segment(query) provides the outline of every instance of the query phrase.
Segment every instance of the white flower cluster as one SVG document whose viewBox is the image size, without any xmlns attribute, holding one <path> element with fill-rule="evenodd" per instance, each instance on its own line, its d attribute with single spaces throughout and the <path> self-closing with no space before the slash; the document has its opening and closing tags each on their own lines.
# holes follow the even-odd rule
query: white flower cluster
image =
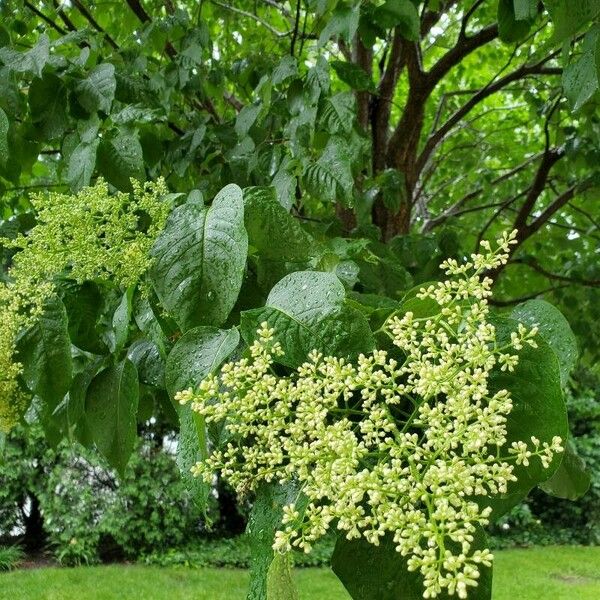
<svg viewBox="0 0 600 600">
<path fill-rule="evenodd" d="M 488 376 L 494 367 L 513 371 L 518 359 L 510 350 L 535 344 L 536 331 L 520 327 L 505 346 L 497 346 L 494 326 L 487 321 L 491 282 L 483 273 L 505 262 L 513 235 L 500 238 L 497 250 L 474 256 L 465 265 L 449 259 L 443 266 L 451 279 L 419 291 L 418 298 L 436 300 L 432 316 L 419 317 L 410 312 L 391 318 L 386 328 L 400 353 L 377 351 L 359 358 L 357 364 L 315 352 L 291 376 L 279 377 L 273 371 L 273 361 L 283 351 L 264 322 L 247 358 L 224 365 L 219 374 L 207 377 L 196 390 L 181 391 L 177 398 L 210 421 L 224 422 L 230 440 L 192 470 L 209 481 L 217 470 L 243 495 L 263 481 L 297 481 L 307 502 L 285 506 L 281 530 L 276 535 L 274 548 L 284 553 L 295 547 L 307 551 L 333 525 L 350 539 L 362 536 L 376 546 L 385 535 L 393 536 L 397 551 L 406 558 L 409 570 L 418 570 L 424 578 L 424 598 L 433 598 L 444 592 L 466 599 L 468 588 L 478 584 L 480 565 L 491 565 L 491 552 L 472 548 L 477 527 L 487 525 L 491 509 L 482 507 L 473 498 L 506 492 L 516 463 L 525 465 L 536 455 L 547 468 L 553 454 L 562 450 L 559 437 L 548 444 L 532 438 L 532 444 L 514 443 L 504 457 L 500 449 L 506 442 L 506 418 L 513 406 L 507 390 L 489 391 Z"/>
</svg>

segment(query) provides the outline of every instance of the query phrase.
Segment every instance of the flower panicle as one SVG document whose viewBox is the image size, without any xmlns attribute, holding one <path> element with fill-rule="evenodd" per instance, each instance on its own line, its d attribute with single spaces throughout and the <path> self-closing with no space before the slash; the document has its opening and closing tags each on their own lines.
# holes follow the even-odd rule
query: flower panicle
<svg viewBox="0 0 600 600">
<path fill-rule="evenodd" d="M 450 259 L 443 265 L 450 279 L 420 290 L 418 298 L 436 300 L 439 310 L 423 318 L 411 312 L 391 317 L 385 327 L 394 345 L 403 353 L 402 361 L 379 349 L 352 362 L 314 350 L 290 376 L 277 376 L 272 366 L 283 351 L 276 332 L 263 322 L 247 355 L 222 367 L 218 373 L 206 377 L 196 389 L 182 391 L 175 397 L 208 420 L 224 423 L 229 439 L 193 468 L 193 473 L 210 481 L 217 470 L 242 495 L 256 489 L 261 482 L 297 482 L 305 502 L 284 506 L 281 526 L 275 537 L 274 548 L 282 553 L 295 549 L 309 552 L 315 542 L 334 526 L 349 539 L 362 537 L 376 546 L 384 536 L 390 536 L 411 570 L 420 572 L 424 582 L 424 598 L 434 598 L 445 592 L 463 599 L 478 582 L 481 568 L 491 566 L 492 553 L 475 545 L 478 528 L 488 525 L 491 509 L 480 505 L 474 498 L 506 493 L 515 476 L 514 468 L 538 459 L 545 469 L 563 448 L 561 438 L 512 442 L 507 451 L 507 418 L 514 406 L 508 390 L 491 390 L 489 378 L 492 369 L 514 370 L 518 364 L 518 352 L 525 344 L 535 346 L 536 330 L 520 325 L 507 344 L 498 347 L 495 328 L 488 320 L 490 282 L 485 273 L 504 263 L 516 238 L 515 232 L 500 237 L 496 250 L 484 241 L 485 254 L 472 256 L 463 266 Z"/>
</svg>

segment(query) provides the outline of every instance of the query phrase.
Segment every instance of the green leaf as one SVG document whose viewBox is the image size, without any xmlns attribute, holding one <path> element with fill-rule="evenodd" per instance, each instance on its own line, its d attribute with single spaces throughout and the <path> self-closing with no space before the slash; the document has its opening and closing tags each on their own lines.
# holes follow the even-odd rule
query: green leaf
<svg viewBox="0 0 600 600">
<path fill-rule="evenodd" d="M 117 355 L 124 347 L 127 341 L 132 312 L 132 304 L 134 288 L 130 286 L 123 296 L 119 305 L 115 311 L 112 321 L 112 339 L 113 345 L 110 351 Z"/>
<path fill-rule="evenodd" d="M 565 446 L 565 450 L 563 458 L 559 467 L 552 477 L 538 486 L 546 493 L 556 497 L 574 501 L 583 496 L 589 489 L 591 482 L 591 474 L 586 469 L 585 463 L 578 455 L 573 441 L 569 440 Z"/>
<path fill-rule="evenodd" d="M 4 166 L 9 158 L 8 138 L 9 122 L 6 114 L 0 107 L 0 166 Z"/>
<path fill-rule="evenodd" d="M 272 180 L 272 185 L 275 189 L 278 202 L 288 211 L 291 209 L 295 202 L 296 180 L 296 176 L 292 173 L 290 168 L 292 161 L 286 156 L 282 161 L 277 172 Z"/>
<path fill-rule="evenodd" d="M 268 570 L 267 577 L 267 596 L 268 600 L 298 600 L 299 596 L 292 577 L 290 554 L 275 553 L 275 555 Z"/>
<path fill-rule="evenodd" d="M 553 41 L 557 43 L 561 42 L 574 35 L 594 19 L 600 14 L 600 0 L 578 0 L 574 3 L 573 0 L 545 0 L 544 5 L 548 12 L 553 23 L 554 27 Z"/>
<path fill-rule="evenodd" d="M 100 172 L 106 180 L 120 190 L 127 191 L 131 190 L 131 178 L 137 179 L 141 181 L 145 180 L 145 171 L 142 148 L 137 136 L 128 132 L 121 132 L 111 140 L 103 139 L 98 148 L 97 165 Z"/>
<path fill-rule="evenodd" d="M 348 43 L 350 43 L 354 37 L 358 28 L 360 13 L 360 3 L 350 7 L 344 3 L 339 3 L 336 7 L 330 19 L 320 34 L 318 42 L 318 47 L 323 47 L 331 37 L 340 37 Z"/>
<path fill-rule="evenodd" d="M 187 406 L 178 411 L 179 417 L 179 431 L 176 461 L 184 484 L 197 507 L 206 514 L 207 510 L 209 497 L 212 490 L 212 485 L 205 482 L 202 478 L 196 477 L 191 473 L 191 468 L 199 462 L 208 459 L 207 429 L 204 417 L 194 412 Z"/>
<path fill-rule="evenodd" d="M 375 86 L 370 76 L 366 71 L 356 64 L 344 61 L 332 61 L 330 64 L 342 81 L 347 84 L 353 89 L 359 91 L 375 91 Z"/>
<path fill-rule="evenodd" d="M 513 0 L 513 4 L 515 19 L 519 21 L 522 20 L 530 20 L 535 19 L 538 13 L 538 0 Z"/>
<path fill-rule="evenodd" d="M 66 419 L 69 430 L 75 425 L 75 435 L 78 441 L 86 447 L 90 448 L 93 444 L 93 438 L 91 429 L 85 414 L 85 406 L 87 391 L 92 381 L 101 368 L 106 366 L 106 358 L 102 357 L 87 364 L 84 370 L 75 375 L 72 382 L 67 399 L 66 414 Z"/>
<path fill-rule="evenodd" d="M 29 88 L 28 99 L 33 123 L 37 124 L 46 140 L 50 140 L 62 136 L 69 124 L 69 120 L 67 112 L 67 91 L 63 80 L 54 74 L 45 73 L 42 78 L 35 78 Z"/>
<path fill-rule="evenodd" d="M 262 108 L 260 104 L 251 104 L 243 107 L 238 114 L 236 118 L 235 131 L 240 139 L 246 136 L 260 113 Z"/>
<path fill-rule="evenodd" d="M 172 315 L 184 331 L 198 325 L 220 325 L 225 322 L 236 301 L 242 283 L 248 247 L 247 235 L 244 226 L 244 212 L 241 188 L 233 184 L 225 187 L 217 195 L 209 209 L 199 199 L 190 199 L 172 212 L 165 228 L 157 240 L 151 252 L 155 260 L 151 273 L 154 288 L 162 304 Z"/>
<path fill-rule="evenodd" d="M 84 351 L 96 354 L 105 354 L 108 349 L 101 335 L 101 320 L 103 305 L 103 298 L 98 285 L 92 282 L 86 282 L 79 284 L 72 282 L 66 282 L 62 285 L 63 299 L 67 312 L 69 321 L 68 326 L 69 336 L 73 345 Z"/>
<path fill-rule="evenodd" d="M 320 116 L 320 124 L 330 133 L 334 134 L 343 132 L 348 133 L 352 130 L 355 116 L 355 100 L 354 95 L 350 92 L 343 92 L 327 98 L 322 105 Z"/>
<path fill-rule="evenodd" d="M 159 388 L 163 388 L 165 384 L 165 363 L 158 347 L 152 340 L 141 338 L 132 343 L 127 352 L 127 357 L 136 367 L 139 376 L 139 380 L 145 384 Z"/>
<path fill-rule="evenodd" d="M 241 332 L 248 345 L 255 339 L 257 330 L 263 321 L 267 321 L 270 327 L 275 328 L 275 339 L 280 342 L 286 354 L 277 360 L 282 364 L 294 367 L 305 361 L 310 351 L 314 349 L 330 355 L 355 357 L 362 352 L 370 352 L 374 346 L 374 340 L 366 319 L 363 314 L 345 304 L 345 287 L 333 273 L 302 271 L 288 275 L 275 285 L 269 294 L 265 307 L 243 312 L 241 316 Z"/>
<path fill-rule="evenodd" d="M 139 387 L 137 371 L 133 363 L 129 359 L 125 360 L 102 371 L 94 378 L 87 389 L 85 409 L 86 419 L 91 429 L 94 442 L 101 453 L 105 456 L 109 463 L 113 467 L 123 476 L 128 461 L 134 447 L 137 431 L 136 417 L 139 399 Z"/>
<path fill-rule="evenodd" d="M 94 169 L 96 162 L 97 149 L 100 140 L 96 139 L 88 143 L 82 142 L 75 147 L 69 158 L 67 179 L 73 192 L 76 192 L 89 185 Z"/>
<path fill-rule="evenodd" d="M 424 591 L 422 576 L 417 572 L 408 571 L 407 558 L 400 555 L 391 536 L 387 536 L 381 541 L 379 546 L 372 545 L 363 538 L 350 541 L 339 535 L 332 558 L 332 569 L 343 584 L 353 600 L 422 600 Z M 477 588 L 469 587 L 468 600 L 490 600 L 492 592 L 492 568 L 480 567 L 481 573 Z M 473 550 L 488 548 L 487 539 L 483 530 L 477 528 L 473 545 Z M 438 600 L 444 600 L 457 597 L 446 594 L 437 595 Z"/>
<path fill-rule="evenodd" d="M 523 40 L 528 34 L 535 19 L 537 13 L 531 18 L 527 19 L 517 18 L 515 12 L 515 5 L 512 0 L 499 0 L 498 9 L 498 31 L 500 39 L 507 43 L 515 43 Z"/>
<path fill-rule="evenodd" d="M 304 180 L 311 194 L 316 198 L 324 199 L 334 203 L 339 197 L 349 202 L 354 184 L 351 166 L 352 155 L 347 140 L 339 136 L 331 136 L 322 154 L 317 161 L 308 165 L 304 173 Z"/>
<path fill-rule="evenodd" d="M 215 327 L 201 326 L 190 330 L 181 337 L 168 355 L 165 371 L 165 380 L 167 391 L 172 399 L 178 391 L 197 387 L 202 380 L 209 374 L 215 371 L 236 348 L 240 339 L 238 329 L 222 330 Z"/>
<path fill-rule="evenodd" d="M 277 200 L 274 188 L 268 187 L 252 187 L 244 189 L 244 221 L 250 245 L 256 249 L 260 256 L 271 260 L 293 262 L 306 262 L 316 253 L 316 242 L 286 210 Z"/>
<path fill-rule="evenodd" d="M 278 85 L 290 78 L 298 76 L 298 66 L 297 59 L 292 56 L 288 55 L 283 57 L 279 63 L 274 69 L 271 78 L 272 85 Z"/>
<path fill-rule="evenodd" d="M 594 29 L 587 34 L 583 46 L 583 51 L 579 58 L 566 66 L 563 72 L 562 82 L 565 95 L 574 110 L 578 110 L 597 92 L 599 85 L 599 80 L 596 56 L 597 48 L 597 43 L 600 38 L 598 34 L 598 30 Z"/>
<path fill-rule="evenodd" d="M 274 540 L 275 532 L 280 528 L 283 511 L 283 506 L 295 502 L 297 505 L 298 495 L 298 489 L 291 483 L 283 485 L 271 483 L 261 485 L 257 492 L 255 501 L 248 521 L 247 532 L 251 547 L 251 580 L 247 600 L 284 600 L 284 596 L 272 596 L 268 594 L 269 584 L 269 572 L 275 558 L 272 547 Z M 275 564 L 271 573 L 271 578 L 277 570 L 281 569 L 282 565 Z M 271 582 L 272 587 L 276 582 Z M 290 600 L 295 596 L 289 596 Z"/>
<path fill-rule="evenodd" d="M 513 408 L 507 419 L 507 441 L 504 448 L 509 448 L 512 442 L 523 441 L 530 444 L 532 435 L 536 437 L 542 442 L 550 442 L 554 436 L 559 436 L 566 442 L 568 435 L 568 426 L 566 406 L 563 398 L 560 381 L 560 368 L 555 351 L 540 337 L 536 337 L 537 349 L 526 345 L 519 353 L 519 362 L 513 372 L 496 370 L 491 373 L 489 386 L 491 394 L 503 388 L 510 392 L 513 404 Z M 539 458 L 531 458 L 529 466 L 515 465 L 514 473 L 518 481 L 509 483 L 507 495 L 482 499 L 482 503 L 493 508 L 492 520 L 500 516 L 524 499 L 532 488 L 551 477 L 558 468 L 562 459 L 562 453 L 553 458 L 549 468 L 544 469 Z M 517 322 L 511 319 L 503 319 L 495 322 L 497 343 L 501 345 L 509 342 L 511 332 L 517 330 Z"/>
<path fill-rule="evenodd" d="M 196 387 L 210 373 L 214 372 L 237 347 L 240 337 L 237 329 L 222 330 L 212 327 L 198 327 L 189 331 L 177 342 L 167 358 L 165 373 L 165 379 L 167 390 L 172 399 L 178 391 Z M 194 477 L 189 470 L 198 462 L 207 459 L 208 453 L 206 427 L 203 417 L 193 412 L 189 406 L 178 407 L 180 426 L 177 460 L 184 482 L 192 497 L 201 510 L 205 510 L 211 487 L 200 478 Z"/>
<path fill-rule="evenodd" d="M 373 14 L 373 18 L 376 24 L 385 29 L 398 27 L 403 37 L 411 41 L 417 41 L 420 36 L 420 18 L 417 9 L 411 0 L 387 0 L 384 4 L 376 8 Z"/>
<path fill-rule="evenodd" d="M 72 373 L 71 344 L 68 333 L 68 322 L 65 307 L 58 297 L 54 296 L 45 301 L 42 314 L 34 325 L 24 332 L 17 344 L 18 359 L 23 365 L 23 376 L 27 385 L 32 392 L 40 397 L 49 405 L 50 411 L 55 408 L 70 388 Z"/>
<path fill-rule="evenodd" d="M 551 304 L 543 300 L 530 300 L 514 308 L 510 317 L 519 321 L 531 328 L 538 327 L 540 337 L 550 346 L 557 356 L 560 367 L 560 378 L 563 389 L 566 385 L 570 374 L 577 362 L 578 356 L 577 340 L 568 322 L 562 313 Z"/>
<path fill-rule="evenodd" d="M 109 63 L 103 63 L 93 69 L 84 80 L 80 81 L 76 87 L 77 96 L 80 104 L 90 113 L 100 110 L 109 115 L 115 95 L 116 87 L 115 69 L 113 65 Z"/>
<path fill-rule="evenodd" d="M 50 45 L 48 36 L 45 34 L 41 34 L 35 46 L 26 52 L 18 52 L 7 47 L 0 48 L 0 60 L 11 70 L 23 73 L 31 73 L 41 78 L 43 69 L 49 59 L 49 55 Z"/>
</svg>

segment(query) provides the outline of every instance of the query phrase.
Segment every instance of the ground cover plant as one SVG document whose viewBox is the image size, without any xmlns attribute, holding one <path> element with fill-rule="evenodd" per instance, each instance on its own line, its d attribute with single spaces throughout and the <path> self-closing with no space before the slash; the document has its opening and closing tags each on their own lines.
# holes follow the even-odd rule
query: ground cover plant
<svg viewBox="0 0 600 600">
<path fill-rule="evenodd" d="M 177 462 L 200 512 L 232 486 L 249 512 L 248 536 L 253 550 L 249 599 L 294 598 L 289 552 L 307 550 L 326 533 L 337 533 L 332 568 L 355 600 L 404 596 L 490 598 L 492 559 L 484 529 L 540 490 L 567 499 L 580 497 L 591 482 L 569 433 L 565 395 L 577 360 L 594 372 L 598 346 L 597 88 L 598 3 L 584 0 L 575 11 L 566 0 L 319 2 L 156 3 L 127 0 L 114 15 L 95 3 L 3 2 L 0 29 L 0 262 L 0 428 L 38 424 L 51 445 L 67 438 L 97 451 L 122 478 L 144 423 L 164 419 L 178 425 Z"/>
</svg>

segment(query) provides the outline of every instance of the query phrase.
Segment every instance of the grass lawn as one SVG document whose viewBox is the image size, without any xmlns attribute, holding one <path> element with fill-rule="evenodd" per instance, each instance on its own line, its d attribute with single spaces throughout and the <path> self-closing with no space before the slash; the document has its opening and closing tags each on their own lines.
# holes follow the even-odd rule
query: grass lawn
<svg viewBox="0 0 600 600">
<path fill-rule="evenodd" d="M 243 600 L 248 577 L 245 571 L 217 569 L 192 570 L 183 568 L 168 568 L 137 566 L 102 566 L 71 569 L 49 568 L 23 570 L 0 574 L 0 600 L 189 600 Z M 578 547 L 550 547 L 496 552 L 496 566 L 494 578 L 494 600 L 600 600 L 600 548 Z M 348 600 L 348 596 L 333 574 L 325 569 L 305 569 L 296 571 L 301 600 Z"/>
</svg>

